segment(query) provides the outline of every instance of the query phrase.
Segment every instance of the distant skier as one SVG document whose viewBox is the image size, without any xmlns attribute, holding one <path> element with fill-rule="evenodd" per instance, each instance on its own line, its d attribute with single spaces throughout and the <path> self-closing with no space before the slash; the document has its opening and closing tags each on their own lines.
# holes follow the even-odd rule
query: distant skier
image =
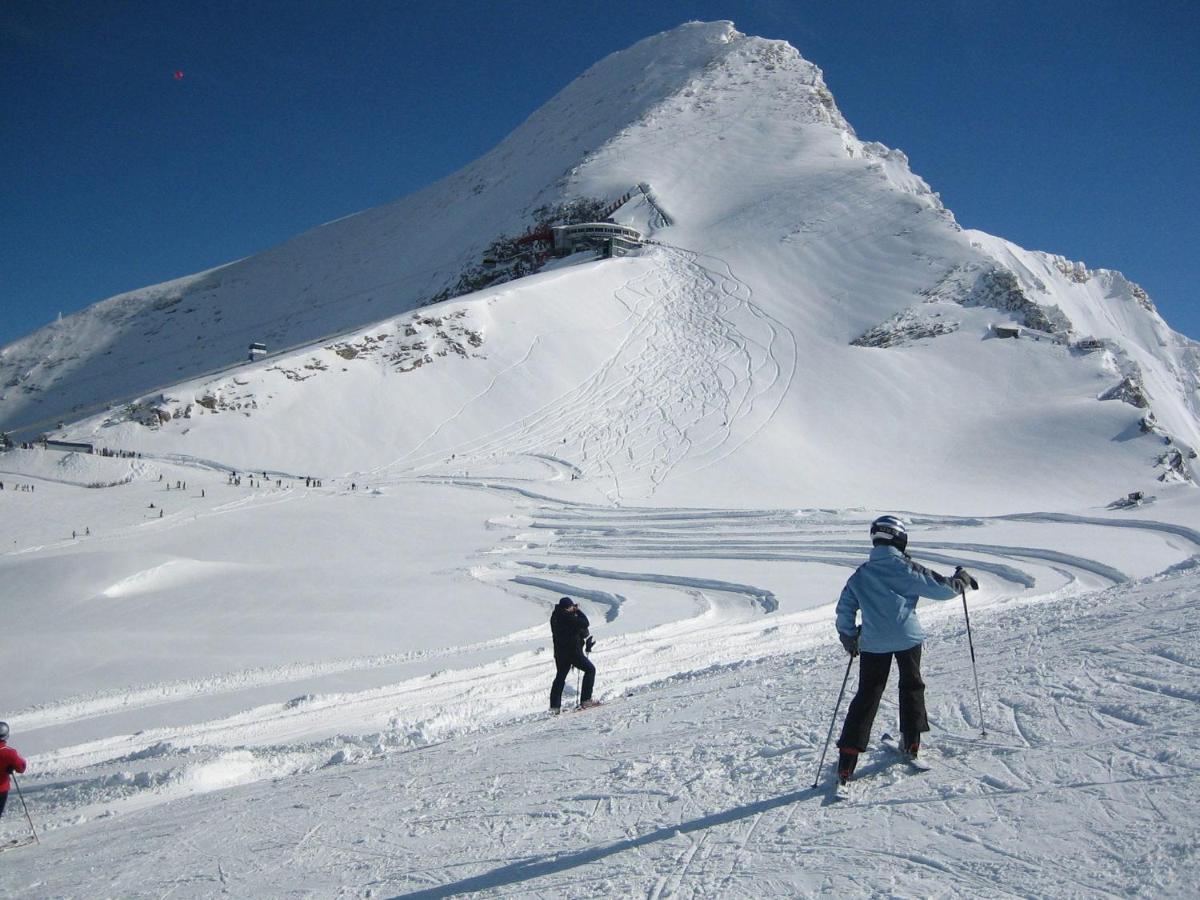
<svg viewBox="0 0 1200 900">
<path fill-rule="evenodd" d="M 561 597 L 550 618 L 556 667 L 556 676 L 552 685 L 550 700 L 551 713 L 560 712 L 561 698 L 567 676 L 572 668 L 579 668 L 583 673 L 579 705 L 581 709 L 597 705 L 597 701 L 591 700 L 596 671 L 594 666 L 585 655 L 585 649 L 590 652 L 595 640 L 589 635 L 589 621 L 581 609 L 569 597 Z"/>
<path fill-rule="evenodd" d="M 7 723 L 0 721 L 0 817 L 2 817 L 10 788 L 10 772 L 22 773 L 26 772 L 26 762 L 15 749 L 8 746 L 9 727 Z"/>
<path fill-rule="evenodd" d="M 877 518 L 869 528 L 873 546 L 868 561 L 858 568 L 847 582 L 838 601 L 836 627 L 843 646 L 851 656 L 860 656 L 859 685 L 850 706 L 837 745 L 839 749 L 838 776 L 845 784 L 853 774 L 859 754 L 867 748 L 873 724 L 894 657 L 899 671 L 899 710 L 902 747 L 911 757 L 917 757 L 922 733 L 929 730 L 924 697 L 925 686 L 920 673 L 921 651 L 925 636 L 915 613 L 919 597 L 940 600 L 952 599 L 962 591 L 979 588 L 975 579 L 960 565 L 950 579 L 920 565 L 906 555 L 907 533 L 905 524 L 898 517 L 887 515 Z M 856 625 L 856 615 L 861 613 L 861 625 Z"/>
</svg>

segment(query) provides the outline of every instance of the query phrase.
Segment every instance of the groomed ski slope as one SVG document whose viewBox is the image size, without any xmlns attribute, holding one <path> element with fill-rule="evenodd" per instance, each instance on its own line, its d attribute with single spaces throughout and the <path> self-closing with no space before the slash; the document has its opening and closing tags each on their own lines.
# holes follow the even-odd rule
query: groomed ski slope
<svg viewBox="0 0 1200 900">
<path fill-rule="evenodd" d="M 835 803 L 828 778 L 810 788 L 846 657 L 828 641 L 827 627 L 795 634 L 791 650 L 748 662 L 722 664 L 627 692 L 594 711 L 504 722 L 463 738 L 360 762 L 336 759 L 313 772 L 173 802 L 137 815 L 110 817 L 45 835 L 41 845 L 6 854 L 0 868 L 0 889 L 12 896 L 336 896 L 753 897 L 827 894 L 837 896 L 1191 896 L 1198 871 L 1195 810 L 1200 751 L 1194 611 L 1200 580 L 1194 561 L 1178 573 L 1068 599 L 1033 599 L 972 615 L 989 734 L 981 738 L 961 615 L 933 625 L 924 658 L 933 726 L 925 747 L 936 768 L 910 775 L 883 753 L 863 759 L 855 801 Z M 227 772 L 245 763 L 246 751 L 230 750 L 222 761 Z M 889 692 L 877 725 L 894 723 L 895 704 Z M 604 680 L 612 657 L 603 648 L 595 655 Z M 38 789 L 26 787 L 27 798 L 37 810 Z"/>
<path fill-rule="evenodd" d="M 50 450 L 5 454 L 6 500 L 19 515 L 0 522 L 1 562 L 14 599 L 4 637 L 9 691 L 33 701 L 6 714 L 32 771 L 22 780 L 43 844 L 10 853 L 0 874 L 0 888 L 22 896 L 384 895 L 452 884 L 551 896 L 745 894 L 745 897 L 840 889 L 838 880 L 898 879 L 876 889 L 927 893 L 914 887 L 940 866 L 950 893 L 969 892 L 963 861 L 980 860 L 973 878 L 992 877 L 1017 893 L 1070 894 L 1091 886 L 1095 864 L 1076 871 L 1061 860 L 1092 859 L 1113 835 L 1144 821 L 1125 809 L 1142 795 L 1158 810 L 1145 827 L 1185 829 L 1192 757 L 1195 658 L 1191 654 L 1186 611 L 1197 595 L 1195 499 L 1185 487 L 1141 509 L 959 517 L 908 511 L 917 558 L 944 569 L 965 562 L 985 583 L 971 598 L 991 741 L 971 740 L 976 722 L 958 603 L 928 604 L 922 614 L 934 635 L 928 652 L 937 770 L 920 783 L 889 785 L 894 772 L 864 779 L 875 823 L 896 841 L 916 880 L 905 883 L 859 812 L 828 808 L 823 790 L 805 793 L 842 672 L 830 602 L 863 553 L 870 511 L 616 507 L 554 497 L 580 487 L 561 463 L 510 459 L 508 475 L 394 475 L 352 490 L 347 478 L 309 487 L 289 477 L 231 486 L 215 463 L 83 457 Z M 551 667 L 544 621 L 560 593 L 580 597 L 599 639 L 601 709 L 548 721 L 544 712 Z M 1172 891 L 1195 865 L 1181 850 L 1154 862 L 1151 879 L 1128 882 Z M 1043 832 L 1062 833 L 1054 879 L 1034 889 Z M 829 835 L 851 832 L 868 856 L 813 861 L 812 847 L 837 848 Z M 104 524 L 72 539 L 62 534 L 62 521 L 91 516 Z M 1001 853 L 1022 861 L 1000 875 L 980 875 Z M 1098 812 L 1075 819 L 1078 790 Z M 24 823 L 5 816 L 3 836 L 20 836 Z M 1180 574 L 1160 584 L 1138 580 L 1176 568 Z M 116 488 L 88 489 L 83 484 L 131 477 Z M 977 835 L 981 856 L 954 835 Z M 171 509 L 158 520 L 149 503 Z"/>
</svg>

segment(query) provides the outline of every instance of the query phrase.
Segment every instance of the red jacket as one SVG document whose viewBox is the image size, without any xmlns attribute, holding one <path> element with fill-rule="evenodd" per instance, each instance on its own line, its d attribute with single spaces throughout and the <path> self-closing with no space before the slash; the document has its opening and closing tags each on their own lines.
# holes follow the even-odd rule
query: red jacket
<svg viewBox="0 0 1200 900">
<path fill-rule="evenodd" d="M 4 742 L 0 740 L 0 793 L 7 793 L 10 789 L 10 780 L 9 775 L 10 769 L 23 774 L 26 770 L 26 762 L 15 749 L 11 748 Z"/>
</svg>

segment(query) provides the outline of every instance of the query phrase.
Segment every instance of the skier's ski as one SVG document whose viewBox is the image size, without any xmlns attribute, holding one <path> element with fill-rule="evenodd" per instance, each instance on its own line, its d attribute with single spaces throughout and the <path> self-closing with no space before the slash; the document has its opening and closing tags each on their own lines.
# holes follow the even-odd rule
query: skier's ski
<svg viewBox="0 0 1200 900">
<path fill-rule="evenodd" d="M 843 782 L 839 777 L 835 786 L 834 798 L 839 801 L 850 801 L 854 799 L 854 793 L 850 782 Z"/>
<path fill-rule="evenodd" d="M 880 742 L 882 746 L 901 758 L 913 772 L 928 772 L 932 767 L 926 758 L 918 756 L 914 757 L 901 747 L 897 739 L 888 733 L 881 735 Z"/>
<path fill-rule="evenodd" d="M 599 707 L 603 705 L 600 701 L 593 700 L 584 705 L 578 705 L 559 708 L 553 708 L 549 711 L 551 716 L 556 716 L 563 713 L 574 712 L 578 712 Z"/>
<path fill-rule="evenodd" d="M 30 838 L 20 839 L 14 839 L 8 842 L 0 843 L 0 853 L 10 850 L 16 849 L 33 844 L 36 841 L 31 836 Z"/>
</svg>

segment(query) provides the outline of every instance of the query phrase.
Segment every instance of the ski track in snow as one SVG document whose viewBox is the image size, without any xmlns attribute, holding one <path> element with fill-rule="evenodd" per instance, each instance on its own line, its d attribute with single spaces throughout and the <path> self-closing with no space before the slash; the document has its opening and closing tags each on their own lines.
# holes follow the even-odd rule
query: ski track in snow
<svg viewBox="0 0 1200 900">
<path fill-rule="evenodd" d="M 524 598 L 549 603 L 563 593 L 596 605 L 609 626 L 649 612 L 668 591 L 691 613 L 637 630 L 605 635 L 595 657 L 600 670 L 599 695 L 614 706 L 592 713 L 602 739 L 647 727 L 655 716 L 637 698 L 652 695 L 686 714 L 680 725 L 712 742 L 681 740 L 681 760 L 660 747 L 645 765 L 626 748 L 607 760 L 585 752 L 579 779 L 551 761 L 552 776 L 570 787 L 564 812 L 524 800 L 500 818 L 531 819 L 542 844 L 471 807 L 469 797 L 439 781 L 407 781 L 402 788 L 425 798 L 403 843 L 430 840 L 432 810 L 454 807 L 453 821 L 488 832 L 455 839 L 382 881 L 430 896 L 535 885 L 554 896 L 639 893 L 656 896 L 837 892 L 838 873 L 812 860 L 848 837 L 845 822 L 797 845 L 788 831 L 812 826 L 794 807 L 815 799 L 792 771 L 779 783 L 780 763 L 814 752 L 826 699 L 820 690 L 786 702 L 795 726 L 735 684 L 756 676 L 767 686 L 828 657 L 829 603 L 785 604 L 772 587 L 705 574 L 705 568 L 754 563 L 851 569 L 863 560 L 867 511 L 646 508 L 622 504 L 650 493 L 670 474 L 698 470 L 735 451 L 771 420 L 795 373 L 795 341 L 789 331 L 764 314 L 724 261 L 665 247 L 653 267 L 620 289 L 630 328 L 623 344 L 591 377 L 547 406 L 476 441 L 420 456 L 421 447 L 498 385 L 502 374 L 405 458 L 373 472 L 372 484 L 436 484 L 503 495 L 514 503 L 514 514 L 488 523 L 502 534 L 469 574 Z M 523 728 L 543 735 L 549 663 L 544 626 L 469 645 L 243 671 L 74 698 L 15 713 L 8 720 L 23 732 L 222 696 L 234 714 L 69 744 L 39 755 L 25 786 L 50 833 L 200 794 L 410 762 L 465 753 L 485 738 L 517 742 Z M 1143 540 L 1186 542 L 1200 552 L 1200 531 L 1166 522 L 1047 513 L 978 517 L 931 515 L 908 511 L 917 559 L 936 565 L 967 564 L 986 580 L 987 592 L 973 601 L 988 616 L 1039 616 L 1131 578 L 1114 566 L 1074 553 L 969 538 L 978 529 L 1010 523 L 1065 529 L 1133 528 Z M 1050 751 L 1079 730 L 1064 684 L 1037 668 L 1030 674 L 1037 689 L 1056 692 L 1052 719 L 1015 686 L 988 698 L 997 768 L 966 784 L 959 758 L 985 745 L 963 737 L 974 723 L 974 707 L 964 695 L 940 711 L 941 761 L 956 780 L 934 800 L 891 799 L 876 806 L 976 803 L 991 811 L 999 799 L 1038 794 L 1028 769 L 1015 765 L 1012 754 Z M 1035 867 L 1014 850 L 970 871 L 951 867 L 966 838 L 937 834 L 952 851 L 858 847 L 920 877 L 952 878 L 955 893 L 995 892 L 996 865 Z M 1142 728 L 1148 720 L 1130 699 L 1152 694 L 1194 703 L 1198 695 L 1142 673 L 1109 680 L 1114 696 L 1086 708 L 1087 721 L 1098 729 Z M 223 517 L 305 498 L 309 489 L 260 490 L 198 514 Z M 341 865 L 403 851 L 366 851 L 306 829 L 296 841 Z M 321 691 L 322 680 L 346 673 L 393 669 L 399 678 L 369 689 Z M 741 716 L 777 722 L 765 739 L 747 742 L 710 724 Z M 953 604 L 922 608 L 926 626 L 959 641 Z M 604 504 L 569 502 L 552 495 L 574 481 L 603 486 Z M 141 528 L 180 528 L 196 514 L 137 523 L 99 539 L 118 544 Z M 1077 751 L 1111 767 L 1113 746 L 1086 730 Z M 906 787 L 884 763 L 863 769 L 884 793 Z M 220 461 L 173 454 L 159 461 L 214 472 L 230 470 Z M 585 840 L 584 849 L 547 854 L 541 848 L 562 832 Z M 801 868 L 779 865 L 769 837 L 806 860 Z M 404 678 L 405 665 L 445 659 L 446 669 Z M 1159 666 L 1180 667 L 1185 651 L 1166 647 L 1156 657 Z M 597 791 L 594 785 L 647 781 L 654 787 Z M 278 688 L 279 702 L 261 703 L 263 688 Z M 632 859 L 610 877 L 606 868 L 614 859 Z M 1074 653 L 1086 649 L 1074 636 L 1062 645 Z M 502 474 L 524 461 L 524 478 Z M 1095 890 L 1086 879 L 1062 890 Z M 579 882 L 577 870 L 606 870 Z M 298 851 L 272 870 L 290 868 Z M 256 701 L 238 708 L 241 691 Z M 649 730 L 651 745 L 667 737 Z"/>
<path fill-rule="evenodd" d="M 615 503 L 631 492 L 648 495 L 672 472 L 698 470 L 730 454 L 770 422 L 790 384 L 795 368 L 795 336 L 753 302 L 752 291 L 721 259 L 706 265 L 698 253 L 664 246 L 652 258 L 657 265 L 625 284 L 616 295 L 629 311 L 631 327 L 619 349 L 579 386 L 531 414 L 482 438 L 424 457 L 412 453 L 372 475 L 446 474 L 448 465 L 452 475 L 519 455 L 551 461 L 577 476 L 608 485 L 605 496 Z M 493 386 L 446 420 L 451 422 L 474 403 L 483 402 Z"/>
<path fill-rule="evenodd" d="M 416 660 L 468 658 L 480 650 L 518 651 L 494 662 L 438 672 L 355 693 L 306 694 L 283 702 L 257 706 L 221 719 L 109 737 L 40 754 L 30 786 L 53 829 L 116 809 L 132 810 L 199 792 L 313 771 L 328 765 L 382 757 L 530 718 L 545 705 L 547 659 L 541 627 L 467 646 L 234 673 L 196 681 L 149 685 L 107 695 L 78 698 L 18 713 L 9 719 L 21 731 L 55 726 L 113 713 L 313 679 L 342 672 L 397 666 Z M 643 603 L 647 589 L 683 592 L 695 612 L 690 618 L 604 639 L 597 661 L 603 672 L 600 695 L 607 698 L 673 680 L 682 672 L 701 672 L 795 653 L 828 643 L 829 606 L 784 614 L 771 589 L 714 578 L 603 567 L 560 559 L 663 560 L 762 560 L 853 567 L 863 560 L 862 530 L 870 515 L 832 511 L 619 508 L 569 504 L 517 484 L 440 476 L 436 481 L 513 495 L 525 508 L 515 521 L 491 523 L 508 530 L 491 553 L 498 561 L 476 568 L 477 577 L 554 597 L 565 593 L 599 604 L 613 623 L 629 603 Z M 1001 586 L 987 603 L 1041 595 L 1033 590 L 1043 579 L 1060 598 L 1127 581 L 1127 576 L 1097 561 L 1055 551 L 960 540 L 936 540 L 937 535 L 969 533 L 992 519 L 910 515 L 922 530 L 918 557 L 935 563 L 963 561 Z M 1121 526 L 1200 542 L 1195 531 L 1155 522 L 1032 514 L 994 519 L 1040 522 L 1063 528 Z M 227 505 L 212 514 L 227 514 L 243 503 L 286 502 L 290 493 Z M 561 479 L 562 468 L 556 459 L 546 459 L 548 483 Z M 935 606 L 922 615 L 929 623 L 947 619 L 947 610 Z M 1012 724 L 1022 734 L 1018 712 Z"/>
<path fill-rule="evenodd" d="M 932 772 L 908 775 L 889 752 L 872 752 L 861 761 L 854 801 L 834 803 L 828 775 L 810 789 L 845 658 L 825 640 L 794 640 L 789 651 L 727 662 L 633 686 L 596 711 L 548 719 L 526 715 L 414 753 L 344 754 L 291 779 L 243 785 L 210 802 L 164 806 L 149 835 L 135 815 L 47 833 L 37 851 L 22 850 L 0 869 L 0 889 L 27 896 L 73 895 L 70 872 L 105 861 L 106 846 L 123 855 L 121 866 L 105 868 L 105 893 L 131 897 L 305 893 L 332 896 L 349 888 L 375 896 L 744 897 L 813 895 L 964 896 L 1190 896 L 1198 863 L 1191 800 L 1200 770 L 1200 692 L 1187 688 L 1200 664 L 1190 632 L 1197 576 L 1191 574 L 1042 603 L 995 606 L 974 617 L 988 737 L 980 738 L 963 626 L 951 619 L 930 629 L 925 668 L 933 729 L 925 741 Z M 280 750 L 270 760 L 232 749 L 175 781 L 210 790 L 237 783 L 240 774 L 296 761 Z M 895 722 L 894 690 L 887 692 L 876 723 L 875 737 Z M 53 786 L 29 777 L 25 795 L 41 808 Z M 159 849 L 143 855 L 127 851 L 148 841 Z M 1020 825 L 1039 822 L 1036 841 Z M 545 659 L 537 661 L 539 682 L 545 681 Z"/>
<path fill-rule="evenodd" d="M 263 786 L 336 780 L 371 824 L 339 819 L 320 835 L 285 809 L 275 819 L 296 824 L 267 844 L 289 850 L 270 865 L 271 879 L 303 871 L 305 887 L 341 884 L 348 866 L 401 894 L 442 897 L 473 891 L 555 895 L 754 896 L 850 890 L 824 859 L 847 847 L 886 866 L 899 872 L 871 891 L 920 894 L 931 877 L 949 893 L 1028 894 L 1035 872 L 1052 873 L 1048 893 L 1101 893 L 1120 876 L 1103 869 L 1115 832 L 1093 825 L 1084 842 L 1099 876 L 1035 854 L 997 823 L 1039 804 L 1083 804 L 1090 815 L 1169 837 L 1177 817 L 1169 783 L 1200 771 L 1194 732 L 1143 708 L 1146 703 L 1195 705 L 1200 695 L 1174 676 L 1200 669 L 1181 629 L 1176 642 L 1132 636 L 1121 644 L 1121 670 L 1100 675 L 1081 664 L 1099 638 L 1075 627 L 1055 638 L 1056 618 L 1080 611 L 1103 628 L 1095 591 L 1115 586 L 1148 593 L 1143 612 L 1170 625 L 1159 596 L 1101 560 L 1056 550 L 972 538 L 983 528 L 1132 529 L 1141 539 L 1200 549 L 1200 531 L 1149 520 L 1040 513 L 987 517 L 909 514 L 917 559 L 940 566 L 964 562 L 986 579 L 986 593 L 974 597 L 981 640 L 1014 641 L 997 623 L 1018 619 L 1012 633 L 1054 642 L 1059 668 L 1027 651 L 1002 675 L 986 669 L 989 741 L 973 738 L 977 714 L 959 661 L 941 663 L 937 645 L 961 645 L 964 638 L 954 604 L 923 607 L 922 617 L 932 634 L 928 680 L 956 686 L 935 695 L 936 774 L 903 779 L 886 760 L 866 763 L 859 802 L 843 811 L 806 789 L 833 687 L 794 688 L 802 673 L 831 670 L 829 604 L 796 609 L 769 586 L 703 574 L 706 567 L 750 562 L 850 569 L 862 563 L 868 511 L 651 508 L 567 502 L 551 495 L 608 457 L 530 441 L 537 431 L 525 422 L 516 432 L 456 459 L 464 467 L 522 459 L 537 463 L 529 477 L 469 477 L 434 465 L 393 470 L 378 483 L 441 484 L 508 497 L 514 512 L 488 522 L 498 538 L 470 569 L 473 577 L 542 603 L 566 593 L 597 606 L 610 626 L 651 610 L 663 591 L 680 596 L 691 614 L 638 630 L 604 635 L 596 653 L 600 697 L 612 705 L 559 723 L 543 721 L 550 659 L 542 626 L 471 645 L 251 670 L 71 699 L 9 716 L 22 732 L 162 706 L 277 687 L 282 700 L 243 707 L 229 715 L 69 744 L 37 755 L 23 786 L 52 844 L 86 842 L 89 828 L 129 821 L 195 795 L 222 792 L 221 806 Z M 342 673 L 396 668 L 443 659 L 447 668 L 361 690 L 321 692 L 308 687 Z M 216 884 L 248 884 L 247 866 L 209 826 L 185 829 L 187 858 L 228 858 Z M 160 883 L 160 876 L 130 862 L 117 873 L 114 891 L 129 896 L 208 892 L 207 880 Z M 301 499 L 310 491 L 260 490 L 201 514 L 223 517 Z M 480 742 L 514 745 L 537 763 L 485 777 Z M 364 793 L 370 772 L 403 798 L 392 822 L 375 818 L 378 801 Z M 897 837 L 883 848 L 863 839 L 849 823 L 862 814 L 891 824 Z M 1164 857 L 1147 860 L 1160 893 L 1171 894 L 1171 872 L 1188 862 L 1170 843 Z M 712 458 L 688 440 L 659 456 L 662 471 Z M 969 824 L 922 828 L 922 808 L 962 811 Z M 172 457 L 171 464 L 221 470 L 220 462 Z M 608 466 L 614 489 L 640 475 Z M 614 433 L 590 437 L 592 449 L 630 437 Z M 117 543 L 147 524 L 138 523 L 101 539 Z M 1078 840 L 1060 839 L 1062 859 L 1079 853 Z M 710 450 L 725 453 L 736 439 L 731 428 Z M 504 804 L 502 813 L 486 813 L 479 796 Z M 464 773 L 461 781 L 446 782 L 442 766 Z M 171 517 L 150 527 L 178 527 L 188 519 Z M 745 722 L 762 722 L 762 733 L 747 736 Z M 547 778 L 563 801 L 546 798 Z M 10 817 L 0 834 L 17 833 Z"/>
</svg>

